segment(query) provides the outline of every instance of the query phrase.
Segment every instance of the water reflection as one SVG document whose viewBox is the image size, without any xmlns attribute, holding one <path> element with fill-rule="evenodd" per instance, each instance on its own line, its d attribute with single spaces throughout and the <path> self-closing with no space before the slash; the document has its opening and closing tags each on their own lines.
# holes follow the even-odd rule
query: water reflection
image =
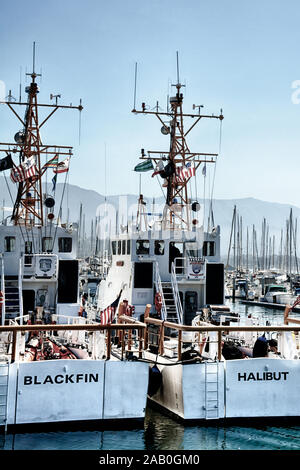
<svg viewBox="0 0 300 470">
<path fill-rule="evenodd" d="M 125 450 L 144 450 L 148 451 L 171 450 L 300 450 L 300 418 L 297 424 L 288 423 L 284 418 L 275 426 L 260 424 L 250 426 L 246 425 L 208 425 L 186 426 L 163 415 L 156 411 L 148 409 L 143 428 L 112 430 L 57 431 L 38 433 L 9 433 L 0 437 L 0 449 L 11 450 Z"/>
</svg>

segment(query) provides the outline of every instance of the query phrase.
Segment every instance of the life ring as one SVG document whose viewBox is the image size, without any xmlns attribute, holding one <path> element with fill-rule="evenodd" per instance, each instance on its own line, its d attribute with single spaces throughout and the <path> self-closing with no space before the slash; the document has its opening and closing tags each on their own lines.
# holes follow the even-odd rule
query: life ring
<svg viewBox="0 0 300 470">
<path fill-rule="evenodd" d="M 162 297 L 160 293 L 158 291 L 155 295 L 155 308 L 157 313 L 160 314 L 162 306 Z"/>
</svg>

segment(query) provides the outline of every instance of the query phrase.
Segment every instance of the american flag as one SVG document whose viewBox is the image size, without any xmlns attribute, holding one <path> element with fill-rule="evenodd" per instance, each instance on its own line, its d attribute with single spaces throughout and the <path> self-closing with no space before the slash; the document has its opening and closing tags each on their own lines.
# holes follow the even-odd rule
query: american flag
<svg viewBox="0 0 300 470">
<path fill-rule="evenodd" d="M 194 162 L 187 162 L 185 166 L 177 167 L 176 168 L 176 182 L 184 182 L 188 179 L 193 176 L 195 176 L 195 169 Z"/>
<path fill-rule="evenodd" d="M 114 321 L 115 313 L 115 308 L 111 306 L 107 307 L 107 308 L 100 312 L 101 324 L 102 325 L 106 325 L 112 323 L 113 319 Z"/>
<path fill-rule="evenodd" d="M 30 157 L 19 165 L 18 167 L 14 167 L 11 169 L 11 173 L 10 175 L 11 179 L 14 183 L 23 181 L 30 178 L 31 177 L 36 175 L 36 170 L 37 170 L 34 157 Z"/>
</svg>

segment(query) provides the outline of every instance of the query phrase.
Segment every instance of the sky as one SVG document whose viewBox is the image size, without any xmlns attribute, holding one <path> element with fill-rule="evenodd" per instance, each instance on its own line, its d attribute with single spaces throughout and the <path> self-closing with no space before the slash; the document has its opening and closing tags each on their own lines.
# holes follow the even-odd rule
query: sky
<svg viewBox="0 0 300 470">
<path fill-rule="evenodd" d="M 18 99 L 20 79 L 22 84 L 22 98 L 25 99 L 25 74 L 32 71 L 32 43 L 36 41 L 36 71 L 41 72 L 39 100 L 44 103 L 50 102 L 50 94 L 61 94 L 60 104 L 79 104 L 80 98 L 84 108 L 80 118 L 77 110 L 59 110 L 42 130 L 43 143 L 74 146 L 69 177 L 70 183 L 108 195 L 139 192 L 139 174 L 132 170 L 139 162 L 140 150 L 169 150 L 169 140 L 160 131 L 161 125 L 155 117 L 132 114 L 134 99 L 135 63 L 137 67 L 136 107 L 140 110 L 142 101 L 152 110 L 158 102 L 162 110 L 166 108 L 167 97 L 172 95 L 177 76 L 176 55 L 178 50 L 180 81 L 184 86 L 184 112 L 193 112 L 193 104 L 204 106 L 203 113 L 218 114 L 223 109 L 222 131 L 218 120 L 201 120 L 191 133 L 188 142 L 192 152 L 219 153 L 214 178 L 212 165 L 206 176 L 205 187 L 216 199 L 227 199 L 253 197 L 267 201 L 285 203 L 300 206 L 299 185 L 300 161 L 300 3 L 296 0 L 255 0 L 249 1 L 227 0 L 150 0 L 143 2 L 136 0 L 73 0 L 21 1 L 0 2 L 0 85 Z M 14 135 L 20 128 L 20 124 L 5 105 L 0 105 L 0 142 L 13 142 Z M 142 192 L 147 196 L 162 196 L 157 179 L 148 172 L 141 175 Z M 197 180 L 198 197 L 204 194 L 204 179 L 200 170 Z"/>
</svg>

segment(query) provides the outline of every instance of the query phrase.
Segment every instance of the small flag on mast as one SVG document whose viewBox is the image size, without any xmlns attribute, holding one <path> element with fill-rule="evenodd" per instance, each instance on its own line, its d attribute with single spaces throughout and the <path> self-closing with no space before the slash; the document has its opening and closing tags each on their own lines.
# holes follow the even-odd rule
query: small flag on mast
<svg viewBox="0 0 300 470">
<path fill-rule="evenodd" d="M 57 179 L 57 175 L 56 173 L 52 179 L 53 186 L 52 191 L 53 192 L 55 191 Z"/>
<path fill-rule="evenodd" d="M 177 167 L 176 168 L 176 181 L 179 182 L 183 182 L 188 179 L 195 175 L 195 169 L 194 162 L 187 162 L 185 166 Z"/>
<path fill-rule="evenodd" d="M 56 166 L 53 170 L 54 173 L 63 173 L 68 171 L 69 170 L 70 158 L 71 157 L 67 157 L 66 159 L 56 165 Z"/>
<path fill-rule="evenodd" d="M 0 160 L 0 171 L 4 171 L 13 167 L 13 162 L 11 156 L 11 154 L 8 154 L 5 158 L 1 159 Z"/>
<path fill-rule="evenodd" d="M 44 168 L 56 168 L 59 162 L 59 160 L 58 155 L 55 155 L 52 159 L 45 163 Z"/>
<path fill-rule="evenodd" d="M 157 164 L 152 175 L 152 177 L 156 176 L 158 174 L 162 173 L 164 169 L 164 165 L 162 161 L 160 159 Z"/>
<path fill-rule="evenodd" d="M 101 318 L 100 316 L 101 324 L 104 325 L 110 324 L 113 322 L 115 315 L 115 308 L 111 306 L 107 307 L 107 308 L 100 312 Z"/>
<path fill-rule="evenodd" d="M 34 157 L 33 156 L 29 158 L 28 158 L 24 161 L 19 166 L 11 168 L 11 175 L 10 173 L 11 180 L 15 183 L 24 181 L 29 178 L 36 175 L 36 170 L 37 170 Z"/>
<path fill-rule="evenodd" d="M 151 170 L 153 170 L 153 164 L 151 159 L 147 159 L 146 161 L 139 164 L 135 166 L 134 171 L 139 172 L 145 172 Z"/>
</svg>

